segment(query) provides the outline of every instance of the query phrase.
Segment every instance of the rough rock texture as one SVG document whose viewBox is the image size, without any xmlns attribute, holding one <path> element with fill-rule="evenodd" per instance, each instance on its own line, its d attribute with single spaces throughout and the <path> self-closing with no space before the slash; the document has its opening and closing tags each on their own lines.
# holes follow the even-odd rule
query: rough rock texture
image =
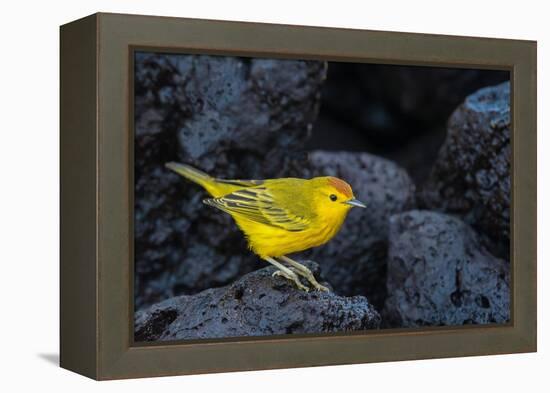
<svg viewBox="0 0 550 393">
<path fill-rule="evenodd" d="M 389 233 L 388 282 L 387 280 L 388 298 L 383 315 L 385 325 L 399 327 L 412 327 L 428 325 L 449 325 L 503 323 L 508 321 L 510 317 L 509 263 L 490 255 L 479 241 L 475 232 L 466 224 L 457 218 L 439 213 L 426 211 L 411 211 L 391 217 Z"/>
<path fill-rule="evenodd" d="M 320 90 L 326 71 L 325 63 L 312 61 L 271 60 L 213 56 L 186 56 L 137 53 L 135 61 L 135 228 L 136 309 L 175 295 L 195 293 L 206 288 L 224 285 L 260 265 L 255 257 L 247 252 L 244 238 L 234 227 L 229 216 L 202 205 L 200 201 L 205 195 L 198 186 L 188 183 L 163 167 L 167 161 L 182 161 L 225 178 L 263 178 L 296 175 L 305 162 L 305 154 L 300 151 L 317 114 Z"/>
<path fill-rule="evenodd" d="M 352 186 L 356 197 L 367 205 L 366 209 L 355 208 L 351 210 L 339 234 L 326 244 L 306 254 L 310 258 L 321 264 L 324 277 L 335 289 L 338 294 L 347 296 L 356 295 L 365 295 L 379 310 L 384 303 L 386 293 L 385 288 L 386 274 L 387 240 L 388 221 L 390 216 L 413 207 L 415 188 L 406 172 L 390 161 L 365 153 L 331 152 L 318 151 L 310 154 L 310 164 L 313 176 L 330 175 L 339 177 L 349 182 Z"/>
<path fill-rule="evenodd" d="M 449 121 L 447 138 L 442 148 L 429 180 L 422 193 L 422 199 L 426 208 L 439 210 L 459 215 L 467 222 L 491 240 L 487 245 L 495 255 L 507 257 L 509 251 L 510 229 L 510 170 L 511 154 L 510 131 L 510 84 L 507 82 L 496 86 L 482 89 L 468 97 L 462 105 L 454 112 Z"/>
<path fill-rule="evenodd" d="M 348 298 L 339 297 L 333 293 L 315 292 L 306 293 L 297 289 L 285 279 L 280 277 L 271 277 L 276 268 L 268 267 L 248 274 L 227 287 L 209 289 L 195 295 L 175 297 L 152 306 L 135 314 L 135 341 L 157 341 L 266 335 L 340 332 L 378 328 L 380 324 L 380 316 L 369 303 L 366 298 L 360 296 Z M 316 264 L 308 263 L 309 267 L 316 272 Z"/>
</svg>

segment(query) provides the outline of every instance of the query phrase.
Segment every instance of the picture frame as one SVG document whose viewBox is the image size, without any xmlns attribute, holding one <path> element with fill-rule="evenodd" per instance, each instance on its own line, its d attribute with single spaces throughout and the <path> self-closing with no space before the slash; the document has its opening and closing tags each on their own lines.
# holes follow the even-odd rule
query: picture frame
<svg viewBox="0 0 550 393">
<path fill-rule="evenodd" d="M 62 26 L 60 30 L 61 97 L 60 128 L 61 227 L 60 276 L 60 366 L 97 380 L 344 364 L 529 352 L 536 351 L 537 328 L 536 291 L 536 42 L 531 41 L 266 24 L 202 20 L 166 17 L 98 13 Z M 253 337 L 165 343 L 135 343 L 133 339 L 133 167 L 132 57 L 136 49 L 155 49 L 168 53 L 215 54 L 278 58 L 365 62 L 381 64 L 442 66 L 508 70 L 511 74 L 512 156 L 511 253 L 511 322 L 504 325 L 434 327 L 281 337 Z"/>
</svg>

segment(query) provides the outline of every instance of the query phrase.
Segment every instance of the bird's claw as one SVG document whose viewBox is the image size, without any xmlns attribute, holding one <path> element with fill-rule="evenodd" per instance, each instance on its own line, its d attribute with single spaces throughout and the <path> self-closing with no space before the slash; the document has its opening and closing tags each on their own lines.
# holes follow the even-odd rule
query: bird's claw
<svg viewBox="0 0 550 393">
<path fill-rule="evenodd" d="M 306 278 L 309 282 L 315 289 L 316 290 L 322 292 L 330 292 L 330 289 L 327 287 L 322 285 L 318 282 L 313 274 L 309 269 L 305 271 L 301 271 L 297 269 L 292 268 L 292 270 Z"/>
<path fill-rule="evenodd" d="M 272 275 L 272 277 L 276 277 L 281 276 L 293 282 L 298 288 L 298 289 L 302 290 L 306 292 L 309 292 L 309 288 L 305 286 L 300 282 L 299 278 L 295 276 L 291 276 L 280 270 L 276 270 Z"/>
<path fill-rule="evenodd" d="M 330 290 L 329 288 L 318 283 L 316 284 L 314 284 L 314 286 L 317 291 L 324 292 L 330 292 Z"/>
</svg>

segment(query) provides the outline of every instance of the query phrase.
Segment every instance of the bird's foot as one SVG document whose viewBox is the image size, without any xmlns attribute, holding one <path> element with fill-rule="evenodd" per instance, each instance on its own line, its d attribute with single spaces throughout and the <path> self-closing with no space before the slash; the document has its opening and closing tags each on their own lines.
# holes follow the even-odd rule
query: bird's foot
<svg viewBox="0 0 550 393">
<path fill-rule="evenodd" d="M 316 290 L 323 292 L 330 292 L 329 288 L 320 284 L 315 278 L 313 274 L 308 270 L 307 272 L 303 271 L 304 272 L 300 272 L 310 283 Z"/>
<path fill-rule="evenodd" d="M 289 274 L 281 270 L 276 270 L 272 275 L 272 277 L 276 277 L 281 276 L 293 282 L 297 287 L 297 288 L 306 292 L 309 292 L 309 288 L 303 285 L 300 280 L 298 276 L 295 274 Z"/>
<path fill-rule="evenodd" d="M 327 287 L 322 285 L 315 281 L 315 283 L 314 283 L 310 281 L 313 286 L 314 286 L 316 290 L 323 292 L 330 292 L 330 289 Z"/>
<path fill-rule="evenodd" d="M 330 292 L 329 288 L 320 284 L 316 279 L 314 275 L 309 268 L 300 263 L 289 258 L 285 256 L 281 258 L 290 265 L 290 269 L 297 274 L 307 279 L 312 286 L 317 290 L 323 292 Z"/>
</svg>

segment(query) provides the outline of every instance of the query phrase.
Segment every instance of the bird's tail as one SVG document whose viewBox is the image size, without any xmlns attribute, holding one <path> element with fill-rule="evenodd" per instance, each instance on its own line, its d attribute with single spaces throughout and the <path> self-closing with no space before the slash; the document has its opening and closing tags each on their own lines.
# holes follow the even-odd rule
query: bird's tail
<svg viewBox="0 0 550 393">
<path fill-rule="evenodd" d="M 170 162 L 165 164 L 167 168 L 172 170 L 182 176 L 193 182 L 198 184 L 204 188 L 208 193 L 215 197 L 219 197 L 224 195 L 226 193 L 222 186 L 218 183 L 216 179 L 205 173 L 199 170 L 188 165 L 178 163 L 174 162 Z"/>
</svg>

